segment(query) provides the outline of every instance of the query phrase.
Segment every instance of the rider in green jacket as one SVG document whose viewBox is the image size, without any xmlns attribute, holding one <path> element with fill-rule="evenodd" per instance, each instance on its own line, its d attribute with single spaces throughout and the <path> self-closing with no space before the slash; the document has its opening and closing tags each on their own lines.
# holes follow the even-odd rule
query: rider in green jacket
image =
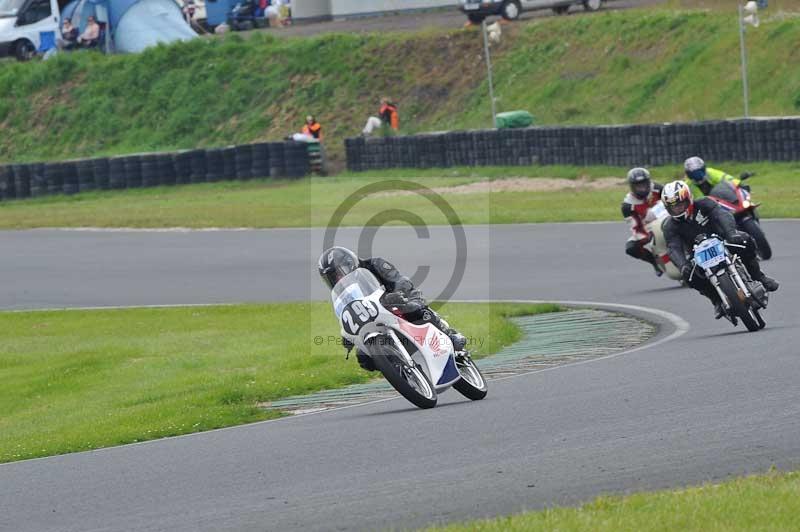
<svg viewBox="0 0 800 532">
<path fill-rule="evenodd" d="M 739 186 L 741 180 L 733 177 L 721 170 L 707 167 L 704 161 L 699 157 L 694 156 L 685 161 L 684 166 L 686 177 L 683 181 L 690 187 L 693 198 L 697 199 L 709 194 L 712 188 L 724 180 L 731 181 L 734 185 Z"/>
</svg>

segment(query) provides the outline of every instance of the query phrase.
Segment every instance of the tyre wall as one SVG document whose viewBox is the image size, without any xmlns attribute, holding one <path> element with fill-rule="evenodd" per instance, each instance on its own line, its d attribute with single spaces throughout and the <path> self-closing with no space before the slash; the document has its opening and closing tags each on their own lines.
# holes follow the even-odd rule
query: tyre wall
<svg viewBox="0 0 800 532">
<path fill-rule="evenodd" d="M 359 171 L 406 167 L 415 168 L 492 165 L 524 166 L 529 165 L 581 165 L 650 166 L 681 163 L 689 156 L 696 155 L 712 161 L 800 161 L 800 118 L 777 118 L 699 122 L 695 123 L 581 127 L 535 127 L 518 129 L 457 131 L 408 136 L 377 138 L 351 138 L 346 140 L 347 170 Z"/>
<path fill-rule="evenodd" d="M 119 189 L 162 186 L 228 180 L 247 180 L 255 178 L 302 178 L 310 173 L 309 151 L 307 143 L 291 142 L 275 142 L 173 152 L 139 154 L 107 158 L 84 159 L 61 162 L 14 164 L 0 164 L 0 201 L 56 194 L 72 194 L 92 190 Z"/>
</svg>

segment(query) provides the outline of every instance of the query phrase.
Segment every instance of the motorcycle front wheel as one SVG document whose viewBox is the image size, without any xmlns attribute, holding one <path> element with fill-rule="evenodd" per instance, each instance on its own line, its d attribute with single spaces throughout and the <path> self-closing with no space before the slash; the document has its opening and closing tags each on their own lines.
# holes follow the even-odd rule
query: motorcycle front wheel
<svg viewBox="0 0 800 532">
<path fill-rule="evenodd" d="M 455 362 L 461 378 L 452 387 L 470 400 L 480 400 L 486 397 L 488 391 L 488 387 L 484 377 L 469 355 L 460 361 Z"/>
<path fill-rule="evenodd" d="M 739 317 L 745 325 L 749 332 L 753 332 L 763 328 L 765 324 L 761 318 L 757 310 L 753 309 L 746 303 L 732 279 L 727 275 L 722 275 L 717 278 L 721 289 L 725 294 L 732 309 L 735 315 Z"/>
<path fill-rule="evenodd" d="M 417 407 L 425 409 L 435 407 L 438 399 L 435 389 L 426 375 L 418 365 L 408 366 L 400 352 L 389 337 L 382 337 L 373 340 L 368 346 L 370 355 L 376 367 L 397 392 Z"/>
</svg>

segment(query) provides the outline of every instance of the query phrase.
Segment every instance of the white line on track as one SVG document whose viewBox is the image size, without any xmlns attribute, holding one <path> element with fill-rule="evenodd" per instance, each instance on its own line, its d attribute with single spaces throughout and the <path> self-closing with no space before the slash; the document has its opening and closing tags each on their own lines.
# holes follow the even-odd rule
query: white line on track
<svg viewBox="0 0 800 532">
<path fill-rule="evenodd" d="M 552 303 L 567 306 L 588 307 L 612 309 L 656 316 L 670 323 L 675 328 L 670 334 L 653 342 L 646 342 L 630 349 L 604 356 L 541 369 L 537 369 L 509 376 L 493 379 L 489 382 L 504 381 L 537 373 L 541 373 L 608 360 L 660 345 L 678 338 L 690 330 L 690 324 L 679 316 L 663 310 L 633 305 L 592 301 L 554 301 L 532 300 L 454 300 L 453 303 L 514 303 L 531 304 Z M 209 433 L 232 430 L 269 423 L 284 422 L 288 420 L 334 412 L 401 399 L 401 396 L 397 396 L 318 411 L 288 416 L 280 418 L 186 434 L 90 450 L 66 454 L 74 455 L 103 452 L 125 447 L 152 444 L 169 440 L 201 436 Z M 164 305 L 64 308 L 47 310 L 88 310 L 191 307 L 218 306 L 213 304 L 179 305 Z M 55 459 L 67 455 L 55 455 L 0 464 L 0 468 L 26 462 Z M 36 312 L 40 309 L 29 311 L 11 311 L 14 312 Z M 227 307 L 233 304 L 222 304 Z"/>
</svg>

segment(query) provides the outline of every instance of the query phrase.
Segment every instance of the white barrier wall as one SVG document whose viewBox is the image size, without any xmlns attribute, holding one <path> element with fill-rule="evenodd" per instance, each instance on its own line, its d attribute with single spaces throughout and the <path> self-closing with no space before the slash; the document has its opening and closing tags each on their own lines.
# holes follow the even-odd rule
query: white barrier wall
<svg viewBox="0 0 800 532">
<path fill-rule="evenodd" d="M 306 19 L 331 18 L 331 0 L 293 0 L 292 5 L 292 17 L 295 19 Z"/>
<path fill-rule="evenodd" d="M 294 19 L 313 18 L 335 18 L 358 15 L 363 15 L 386 12 L 453 6 L 458 4 L 458 0 L 292 0 L 292 15 Z"/>
</svg>

